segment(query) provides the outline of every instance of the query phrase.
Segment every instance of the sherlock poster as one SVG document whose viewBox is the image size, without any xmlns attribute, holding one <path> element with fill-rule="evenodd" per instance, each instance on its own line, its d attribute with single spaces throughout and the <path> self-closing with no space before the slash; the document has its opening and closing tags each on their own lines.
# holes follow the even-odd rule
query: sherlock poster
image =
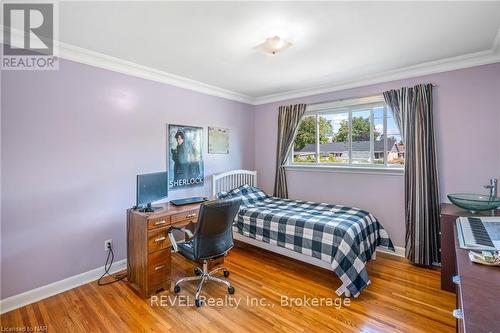
<svg viewBox="0 0 500 333">
<path fill-rule="evenodd" d="M 169 190 L 173 190 L 177 189 L 204 185 L 204 175 L 203 146 L 203 127 L 197 127 L 176 125 L 168 124 L 168 166 Z"/>
</svg>

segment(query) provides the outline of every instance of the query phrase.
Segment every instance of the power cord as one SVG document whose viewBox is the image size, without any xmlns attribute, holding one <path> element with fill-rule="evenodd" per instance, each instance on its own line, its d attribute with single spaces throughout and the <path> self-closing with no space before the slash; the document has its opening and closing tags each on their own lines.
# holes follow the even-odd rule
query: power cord
<svg viewBox="0 0 500 333">
<path fill-rule="evenodd" d="M 98 285 L 101 286 L 108 285 L 122 280 L 127 277 L 127 272 L 119 274 L 115 276 L 110 273 L 110 270 L 114 260 L 114 253 L 112 247 L 108 247 L 108 253 L 106 261 L 104 267 L 105 271 L 102 276 L 98 279 Z M 106 275 L 111 277 L 114 280 L 107 282 L 101 282 L 101 281 Z"/>
<path fill-rule="evenodd" d="M 113 263 L 114 259 L 114 253 L 111 245 L 108 249 L 108 253 L 104 268 L 105 268 L 105 272 L 103 274 L 98 280 L 98 285 L 101 286 L 108 285 L 122 280 L 126 278 L 131 270 L 130 261 L 128 260 L 129 254 L 129 249 L 127 245 L 127 271 L 121 274 L 113 275 L 109 272 Z M 131 210 L 128 210 L 127 215 L 128 213 L 127 220 L 127 244 L 129 240 L 130 224 L 130 218 Z M 107 282 L 100 282 L 105 276 L 110 276 L 114 280 Z M 133 206 L 132 210 L 138 209 L 138 206 Z"/>
</svg>

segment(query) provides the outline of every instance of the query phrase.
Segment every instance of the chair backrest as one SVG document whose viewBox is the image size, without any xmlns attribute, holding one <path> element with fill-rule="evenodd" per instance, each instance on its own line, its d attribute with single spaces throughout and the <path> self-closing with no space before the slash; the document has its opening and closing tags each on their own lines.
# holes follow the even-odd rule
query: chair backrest
<svg viewBox="0 0 500 333">
<path fill-rule="evenodd" d="M 228 200 L 219 200 L 207 201 L 201 205 L 197 225 L 193 237 L 193 244 L 194 256 L 196 260 L 208 259 L 222 255 L 233 247 L 232 227 L 235 217 L 239 210 L 241 199 L 232 199 Z"/>
</svg>

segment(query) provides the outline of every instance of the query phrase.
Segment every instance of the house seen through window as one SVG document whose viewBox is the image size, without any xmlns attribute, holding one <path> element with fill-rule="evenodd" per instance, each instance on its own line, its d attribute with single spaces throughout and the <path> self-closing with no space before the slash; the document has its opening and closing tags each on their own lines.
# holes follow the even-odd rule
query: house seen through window
<svg viewBox="0 0 500 333">
<path fill-rule="evenodd" d="M 333 108 L 329 107 L 312 111 L 308 110 L 300 123 L 294 142 L 291 164 L 310 165 L 332 165 L 390 167 L 404 166 L 405 149 L 400 132 L 391 112 L 383 102 L 368 104 L 357 104 Z"/>
</svg>

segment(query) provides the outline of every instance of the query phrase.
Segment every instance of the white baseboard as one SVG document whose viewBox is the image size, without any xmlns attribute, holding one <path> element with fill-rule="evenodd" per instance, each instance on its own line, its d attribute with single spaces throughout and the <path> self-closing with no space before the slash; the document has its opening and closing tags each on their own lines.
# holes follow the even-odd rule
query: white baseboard
<svg viewBox="0 0 500 333">
<path fill-rule="evenodd" d="M 377 252 L 380 252 L 396 256 L 405 258 L 405 249 L 404 247 L 394 246 L 395 250 L 395 252 L 390 251 L 384 248 L 380 248 L 380 247 L 377 248 Z"/>
<path fill-rule="evenodd" d="M 104 273 L 104 266 L 76 275 L 50 284 L 37 288 L 0 300 L 0 314 L 2 314 L 18 308 L 52 296 L 68 290 L 88 283 L 96 280 Z M 114 273 L 126 269 L 127 265 L 126 259 L 124 259 L 114 263 L 109 273 Z"/>
</svg>

